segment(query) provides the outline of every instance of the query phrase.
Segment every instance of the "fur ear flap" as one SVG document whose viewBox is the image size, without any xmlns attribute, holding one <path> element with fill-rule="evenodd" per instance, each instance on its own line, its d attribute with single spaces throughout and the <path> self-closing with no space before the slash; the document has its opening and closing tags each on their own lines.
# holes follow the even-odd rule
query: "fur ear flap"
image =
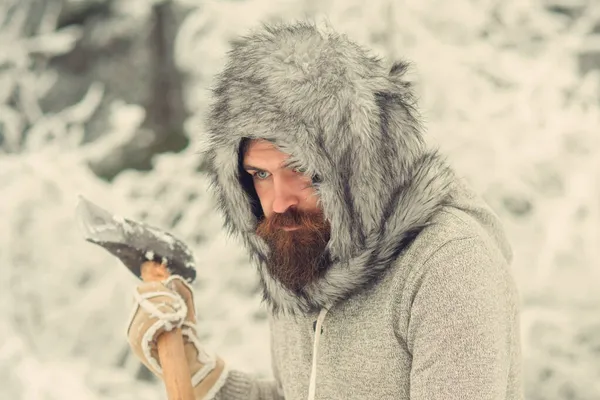
<svg viewBox="0 0 600 400">
<path fill-rule="evenodd" d="M 408 92 L 413 87 L 413 83 L 407 76 L 411 66 L 410 62 L 402 61 L 395 61 L 391 67 L 388 75 L 391 83 L 395 86 L 394 92 L 399 90 L 403 95 L 403 97 L 412 97 Z"/>
<path fill-rule="evenodd" d="M 395 77 L 399 78 L 405 75 L 408 70 L 410 66 L 410 63 L 403 61 L 396 61 L 398 62 L 394 62 L 391 68 L 389 73 L 390 77 Z"/>
</svg>

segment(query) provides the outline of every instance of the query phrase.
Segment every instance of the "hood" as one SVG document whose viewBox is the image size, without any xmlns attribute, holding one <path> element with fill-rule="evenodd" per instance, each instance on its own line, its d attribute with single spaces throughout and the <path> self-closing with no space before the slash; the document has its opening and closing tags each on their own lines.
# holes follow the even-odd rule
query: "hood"
<svg viewBox="0 0 600 400">
<path fill-rule="evenodd" d="M 404 77 L 408 65 L 401 61 L 386 68 L 381 61 L 345 37 L 327 28 L 321 28 L 309 23 L 290 24 L 264 25 L 259 29 L 234 41 L 223 72 L 217 76 L 203 150 L 211 185 L 229 232 L 241 237 L 259 271 L 264 299 L 274 313 L 305 313 L 328 308 L 374 282 L 447 200 L 453 174 L 436 151 L 425 147 L 410 85 Z M 311 175 L 325 216 L 331 224 L 331 237 L 327 247 L 333 265 L 321 279 L 306 287 L 299 294 L 290 292 L 269 275 L 265 264 L 269 254 L 269 246 L 254 232 L 262 213 L 256 195 L 246 182 L 239 164 L 239 148 L 243 138 L 260 138 L 272 141 L 281 151 L 290 154 L 289 165 Z"/>
</svg>

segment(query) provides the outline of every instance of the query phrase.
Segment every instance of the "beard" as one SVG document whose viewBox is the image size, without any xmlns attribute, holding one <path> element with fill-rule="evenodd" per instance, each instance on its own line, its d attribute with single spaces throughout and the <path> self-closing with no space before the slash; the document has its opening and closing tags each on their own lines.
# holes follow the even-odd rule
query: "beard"
<svg viewBox="0 0 600 400">
<path fill-rule="evenodd" d="M 325 219 L 321 211 L 313 212 L 300 211 L 295 209 L 289 209 L 284 214 L 275 213 L 259 222 L 256 231 L 257 235 L 264 239 L 270 248 L 271 252 L 266 264 L 267 269 L 271 276 L 292 292 L 299 294 L 305 286 L 319 279 L 331 265 L 331 260 L 324 250 L 330 238 L 330 224 Z M 291 231 L 285 231 L 284 227 L 297 227 L 298 229 Z"/>
</svg>

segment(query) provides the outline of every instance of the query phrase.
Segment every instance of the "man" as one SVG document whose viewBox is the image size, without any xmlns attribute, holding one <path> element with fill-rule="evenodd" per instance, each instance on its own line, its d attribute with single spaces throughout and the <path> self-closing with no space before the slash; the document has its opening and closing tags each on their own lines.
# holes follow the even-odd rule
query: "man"
<svg viewBox="0 0 600 400">
<path fill-rule="evenodd" d="M 222 360 L 204 353 L 194 334 L 194 318 L 185 322 L 188 354 L 197 398 L 238 399 L 334 399 L 489 400 L 522 399 L 518 296 L 510 270 L 511 250 L 497 216 L 453 172 L 438 153 L 425 145 L 417 118 L 410 85 L 403 79 L 407 64 L 397 63 L 388 69 L 344 36 L 304 23 L 268 26 L 234 42 L 225 70 L 219 76 L 209 120 L 209 135 L 205 154 L 213 184 L 228 229 L 242 238 L 259 273 L 265 303 L 270 311 L 273 381 L 258 381 L 249 374 L 229 369 Z M 160 376 L 150 340 L 144 340 L 139 328 L 157 319 L 142 306 L 137 307 L 128 335 L 137 355 Z M 174 278 L 153 290 L 183 297 L 189 309 L 195 309 L 190 289 Z M 138 290 L 149 291 L 144 284 Z"/>
</svg>

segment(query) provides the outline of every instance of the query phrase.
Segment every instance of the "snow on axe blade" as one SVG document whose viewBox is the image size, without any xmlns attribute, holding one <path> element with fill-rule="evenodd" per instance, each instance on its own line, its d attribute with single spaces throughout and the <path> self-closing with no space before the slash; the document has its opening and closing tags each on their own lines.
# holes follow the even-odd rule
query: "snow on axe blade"
<svg viewBox="0 0 600 400">
<path fill-rule="evenodd" d="M 141 267 L 144 262 L 151 261 L 165 265 L 170 274 L 178 275 L 192 283 L 196 277 L 195 263 L 191 252 L 185 244 L 170 234 L 159 229 L 143 223 L 137 222 L 114 215 L 79 195 L 79 200 L 76 211 L 78 221 L 87 241 L 99 245 L 113 254 L 134 274 L 141 279 Z"/>
</svg>

